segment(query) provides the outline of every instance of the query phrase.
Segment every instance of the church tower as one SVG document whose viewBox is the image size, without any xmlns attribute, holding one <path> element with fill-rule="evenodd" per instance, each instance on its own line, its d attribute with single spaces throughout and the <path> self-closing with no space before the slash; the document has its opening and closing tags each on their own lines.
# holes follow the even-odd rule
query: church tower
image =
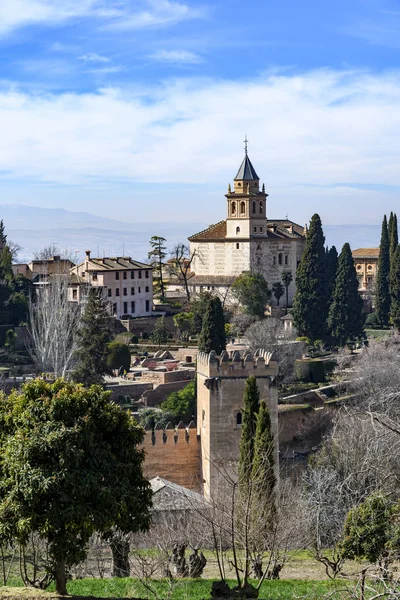
<svg viewBox="0 0 400 600">
<path fill-rule="evenodd" d="M 247 150 L 247 137 L 245 143 L 245 156 L 234 179 L 234 188 L 232 192 L 230 184 L 226 196 L 228 205 L 227 226 L 227 238 L 247 238 L 263 236 L 267 236 L 266 203 L 267 195 L 263 184 L 261 192 L 260 189 L 260 180 L 250 160 Z"/>
</svg>

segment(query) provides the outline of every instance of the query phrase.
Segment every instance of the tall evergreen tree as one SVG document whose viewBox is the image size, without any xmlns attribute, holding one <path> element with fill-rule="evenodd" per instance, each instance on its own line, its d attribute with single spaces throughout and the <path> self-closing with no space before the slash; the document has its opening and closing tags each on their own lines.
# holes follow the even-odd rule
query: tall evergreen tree
<svg viewBox="0 0 400 600">
<path fill-rule="evenodd" d="M 390 254 L 391 252 L 391 241 L 393 233 L 394 221 L 394 215 L 392 211 L 391 211 L 388 222 L 388 233 L 390 249 Z"/>
<path fill-rule="evenodd" d="M 254 445 L 254 453 L 251 478 L 254 489 L 255 500 L 259 508 L 263 508 L 264 516 L 265 519 L 272 517 L 275 510 L 275 501 L 274 494 L 276 486 L 276 478 L 274 466 L 274 440 L 271 428 L 271 421 L 268 409 L 265 401 L 261 401 L 259 409 L 256 419 L 256 427 Z"/>
<path fill-rule="evenodd" d="M 289 287 L 291 283 L 293 280 L 293 276 L 291 271 L 283 271 L 281 276 L 282 282 L 285 288 L 286 301 L 285 308 L 285 314 L 287 314 L 288 307 L 289 303 Z"/>
<path fill-rule="evenodd" d="M 78 339 L 78 346 L 76 354 L 77 360 L 77 367 L 73 375 L 75 381 L 83 384 L 87 387 L 94 384 L 102 384 L 104 375 L 108 372 L 107 357 L 108 359 L 108 345 L 112 339 L 109 327 L 109 317 L 106 304 L 96 289 L 92 287 L 88 294 L 86 305 L 81 319 L 81 323 L 77 333 Z"/>
<path fill-rule="evenodd" d="M 394 261 L 394 258 L 397 248 L 399 242 L 398 237 L 398 232 L 397 217 L 396 213 L 391 213 L 392 222 L 388 229 L 389 240 L 390 250 L 390 269 L 389 286 L 391 289 L 392 275 L 392 269 Z"/>
<path fill-rule="evenodd" d="M 296 274 L 296 291 L 293 304 L 293 314 L 295 326 L 300 336 L 307 336 L 312 342 L 325 338 L 327 331 L 326 323 L 328 311 L 327 282 L 326 257 L 324 244 L 325 240 L 322 228 L 321 220 L 318 214 L 314 214 L 311 220 L 304 251 Z"/>
<path fill-rule="evenodd" d="M 242 426 L 240 442 L 239 472 L 240 484 L 244 484 L 248 482 L 251 476 L 254 453 L 254 446 L 257 420 L 257 416 L 260 406 L 260 396 L 255 376 L 250 376 L 246 381 L 244 393 L 244 403 L 242 415 Z"/>
<path fill-rule="evenodd" d="M 217 297 L 211 297 L 205 307 L 204 315 L 202 321 L 202 327 L 199 339 L 199 350 L 208 353 L 213 350 L 219 355 L 226 347 L 225 322 L 222 305 L 220 299 Z"/>
<path fill-rule="evenodd" d="M 378 263 L 378 268 L 376 280 L 375 309 L 378 322 L 380 325 L 385 326 L 389 324 L 390 304 L 390 292 L 389 287 L 390 265 L 390 255 L 388 231 L 387 220 L 385 214 L 382 224 L 380 247 L 380 251 Z"/>
<path fill-rule="evenodd" d="M 328 301 L 329 305 L 331 304 L 333 292 L 334 290 L 338 265 L 338 253 L 336 248 L 337 247 L 333 246 L 326 250 L 326 258 L 327 280 L 327 287 Z"/>
<path fill-rule="evenodd" d="M 151 236 L 150 243 L 151 249 L 148 254 L 148 258 L 153 269 L 153 283 L 155 295 L 158 295 L 161 301 L 165 301 L 165 286 L 163 278 L 163 266 L 167 253 L 167 249 L 165 245 L 166 239 L 158 236 Z"/>
<path fill-rule="evenodd" d="M 349 340 L 360 339 L 363 335 L 362 299 L 358 290 L 358 282 L 354 262 L 349 244 L 345 243 L 339 257 L 337 275 L 334 289 L 333 296 L 328 318 L 328 324 L 331 336 L 334 344 L 342 346 Z"/>
<path fill-rule="evenodd" d="M 398 245 L 394 254 L 392 258 L 391 265 L 390 283 L 391 299 L 391 311 L 390 316 L 392 324 L 398 329 L 400 329 L 400 246 Z"/>
</svg>

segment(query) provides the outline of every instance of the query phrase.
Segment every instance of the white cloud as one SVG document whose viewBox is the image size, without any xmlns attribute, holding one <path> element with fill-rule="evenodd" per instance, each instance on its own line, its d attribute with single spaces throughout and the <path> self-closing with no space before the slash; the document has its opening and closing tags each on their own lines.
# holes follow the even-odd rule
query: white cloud
<svg viewBox="0 0 400 600">
<path fill-rule="evenodd" d="M 122 30 L 172 24 L 188 19 L 200 16 L 204 13 L 200 9 L 194 10 L 183 4 L 169 0 L 136 0 L 134 10 L 130 0 L 107 0 L 107 4 L 102 0 L 0 0 L 0 35 L 9 33 L 18 28 L 30 25 L 45 24 L 58 24 L 73 18 L 90 17 L 102 19 L 107 27 Z"/>
<path fill-rule="evenodd" d="M 368 212 L 369 201 L 382 212 L 386 191 L 353 189 L 353 183 L 400 186 L 400 84 L 399 73 L 374 74 L 363 72 L 315 71 L 301 75 L 274 75 L 247 82 L 175 80 L 153 90 L 104 89 L 95 94 L 30 95 L 13 89 L 0 91 L 0 126 L 3 142 L 0 148 L 0 172 L 7 172 L 11 178 L 81 185 L 122 180 L 154 183 L 207 184 L 222 192 L 234 175 L 243 155 L 242 139 L 246 131 L 250 139 L 249 152 L 255 167 L 273 198 L 279 197 L 279 212 L 295 216 L 297 211 L 307 215 L 321 205 L 334 217 L 335 213 L 359 215 L 359 223 Z"/>
<path fill-rule="evenodd" d="M 79 60 L 90 63 L 109 63 L 110 59 L 104 56 L 99 55 L 95 53 L 88 53 L 79 57 Z"/>
<path fill-rule="evenodd" d="M 192 64 L 198 64 L 204 61 L 203 60 L 202 57 L 195 53 L 190 51 L 184 50 L 160 50 L 150 55 L 150 58 L 157 61 L 169 63 Z"/>
</svg>

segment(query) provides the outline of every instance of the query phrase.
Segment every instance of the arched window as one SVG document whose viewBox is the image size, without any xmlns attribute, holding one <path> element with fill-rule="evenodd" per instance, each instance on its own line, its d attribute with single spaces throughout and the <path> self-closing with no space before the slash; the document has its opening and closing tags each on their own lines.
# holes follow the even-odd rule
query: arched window
<svg viewBox="0 0 400 600">
<path fill-rule="evenodd" d="M 282 261 L 283 257 L 282 253 L 279 253 L 278 258 L 279 265 L 282 265 Z"/>
<path fill-rule="evenodd" d="M 239 243 L 236 243 L 236 249 L 239 249 Z"/>
<path fill-rule="evenodd" d="M 240 227 L 236 227 L 236 234 L 239 234 L 240 232 Z"/>
<path fill-rule="evenodd" d="M 236 202 L 232 202 L 231 205 L 231 215 L 234 216 L 236 215 Z"/>
<path fill-rule="evenodd" d="M 259 209 L 260 214 L 263 214 L 263 202 L 260 202 Z"/>
<path fill-rule="evenodd" d="M 256 214 L 256 203 L 257 202 L 253 201 L 252 208 L 253 214 Z"/>
<path fill-rule="evenodd" d="M 241 202 L 240 207 L 240 211 L 241 215 L 244 215 L 245 213 L 245 202 Z"/>
<path fill-rule="evenodd" d="M 236 415 L 236 424 L 237 426 L 241 426 L 242 424 L 242 413 L 240 412 L 239 411 Z"/>
</svg>

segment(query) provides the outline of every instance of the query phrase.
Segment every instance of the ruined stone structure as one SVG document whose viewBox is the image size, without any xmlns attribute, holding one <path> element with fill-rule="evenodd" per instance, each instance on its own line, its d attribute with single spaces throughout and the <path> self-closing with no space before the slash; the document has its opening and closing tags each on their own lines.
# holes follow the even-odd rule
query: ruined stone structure
<svg viewBox="0 0 400 600">
<path fill-rule="evenodd" d="M 264 184 L 260 190 L 260 180 L 249 158 L 246 147 L 245 157 L 235 177 L 233 191 L 229 183 L 228 192 L 225 196 L 227 201 L 227 219 L 213 225 L 189 238 L 191 255 L 194 256 L 191 267 L 190 287 L 193 295 L 205 290 L 217 292 L 229 300 L 229 289 L 231 284 L 242 272 L 249 271 L 262 274 L 271 286 L 275 282 L 281 281 L 282 271 L 290 271 L 294 277 L 289 289 L 289 305 L 292 302 L 295 290 L 295 272 L 305 246 L 306 228 L 286 219 L 267 219 L 267 195 Z M 271 301 L 276 303 L 276 298 Z"/>
<path fill-rule="evenodd" d="M 239 456 L 239 444 L 242 420 L 243 397 L 246 379 L 252 375 L 256 377 L 261 399 L 267 402 L 270 413 L 273 433 L 276 439 L 275 452 L 275 464 L 278 465 L 278 396 L 275 382 L 279 366 L 270 353 L 260 349 L 254 357 L 247 352 L 242 359 L 238 351 L 234 351 L 231 359 L 225 351 L 218 358 L 213 351 L 209 354 L 199 353 L 197 360 L 197 431 L 201 445 L 201 476 L 203 483 L 203 492 L 206 497 L 210 495 L 217 484 L 219 471 L 218 465 L 237 461 Z"/>
</svg>

